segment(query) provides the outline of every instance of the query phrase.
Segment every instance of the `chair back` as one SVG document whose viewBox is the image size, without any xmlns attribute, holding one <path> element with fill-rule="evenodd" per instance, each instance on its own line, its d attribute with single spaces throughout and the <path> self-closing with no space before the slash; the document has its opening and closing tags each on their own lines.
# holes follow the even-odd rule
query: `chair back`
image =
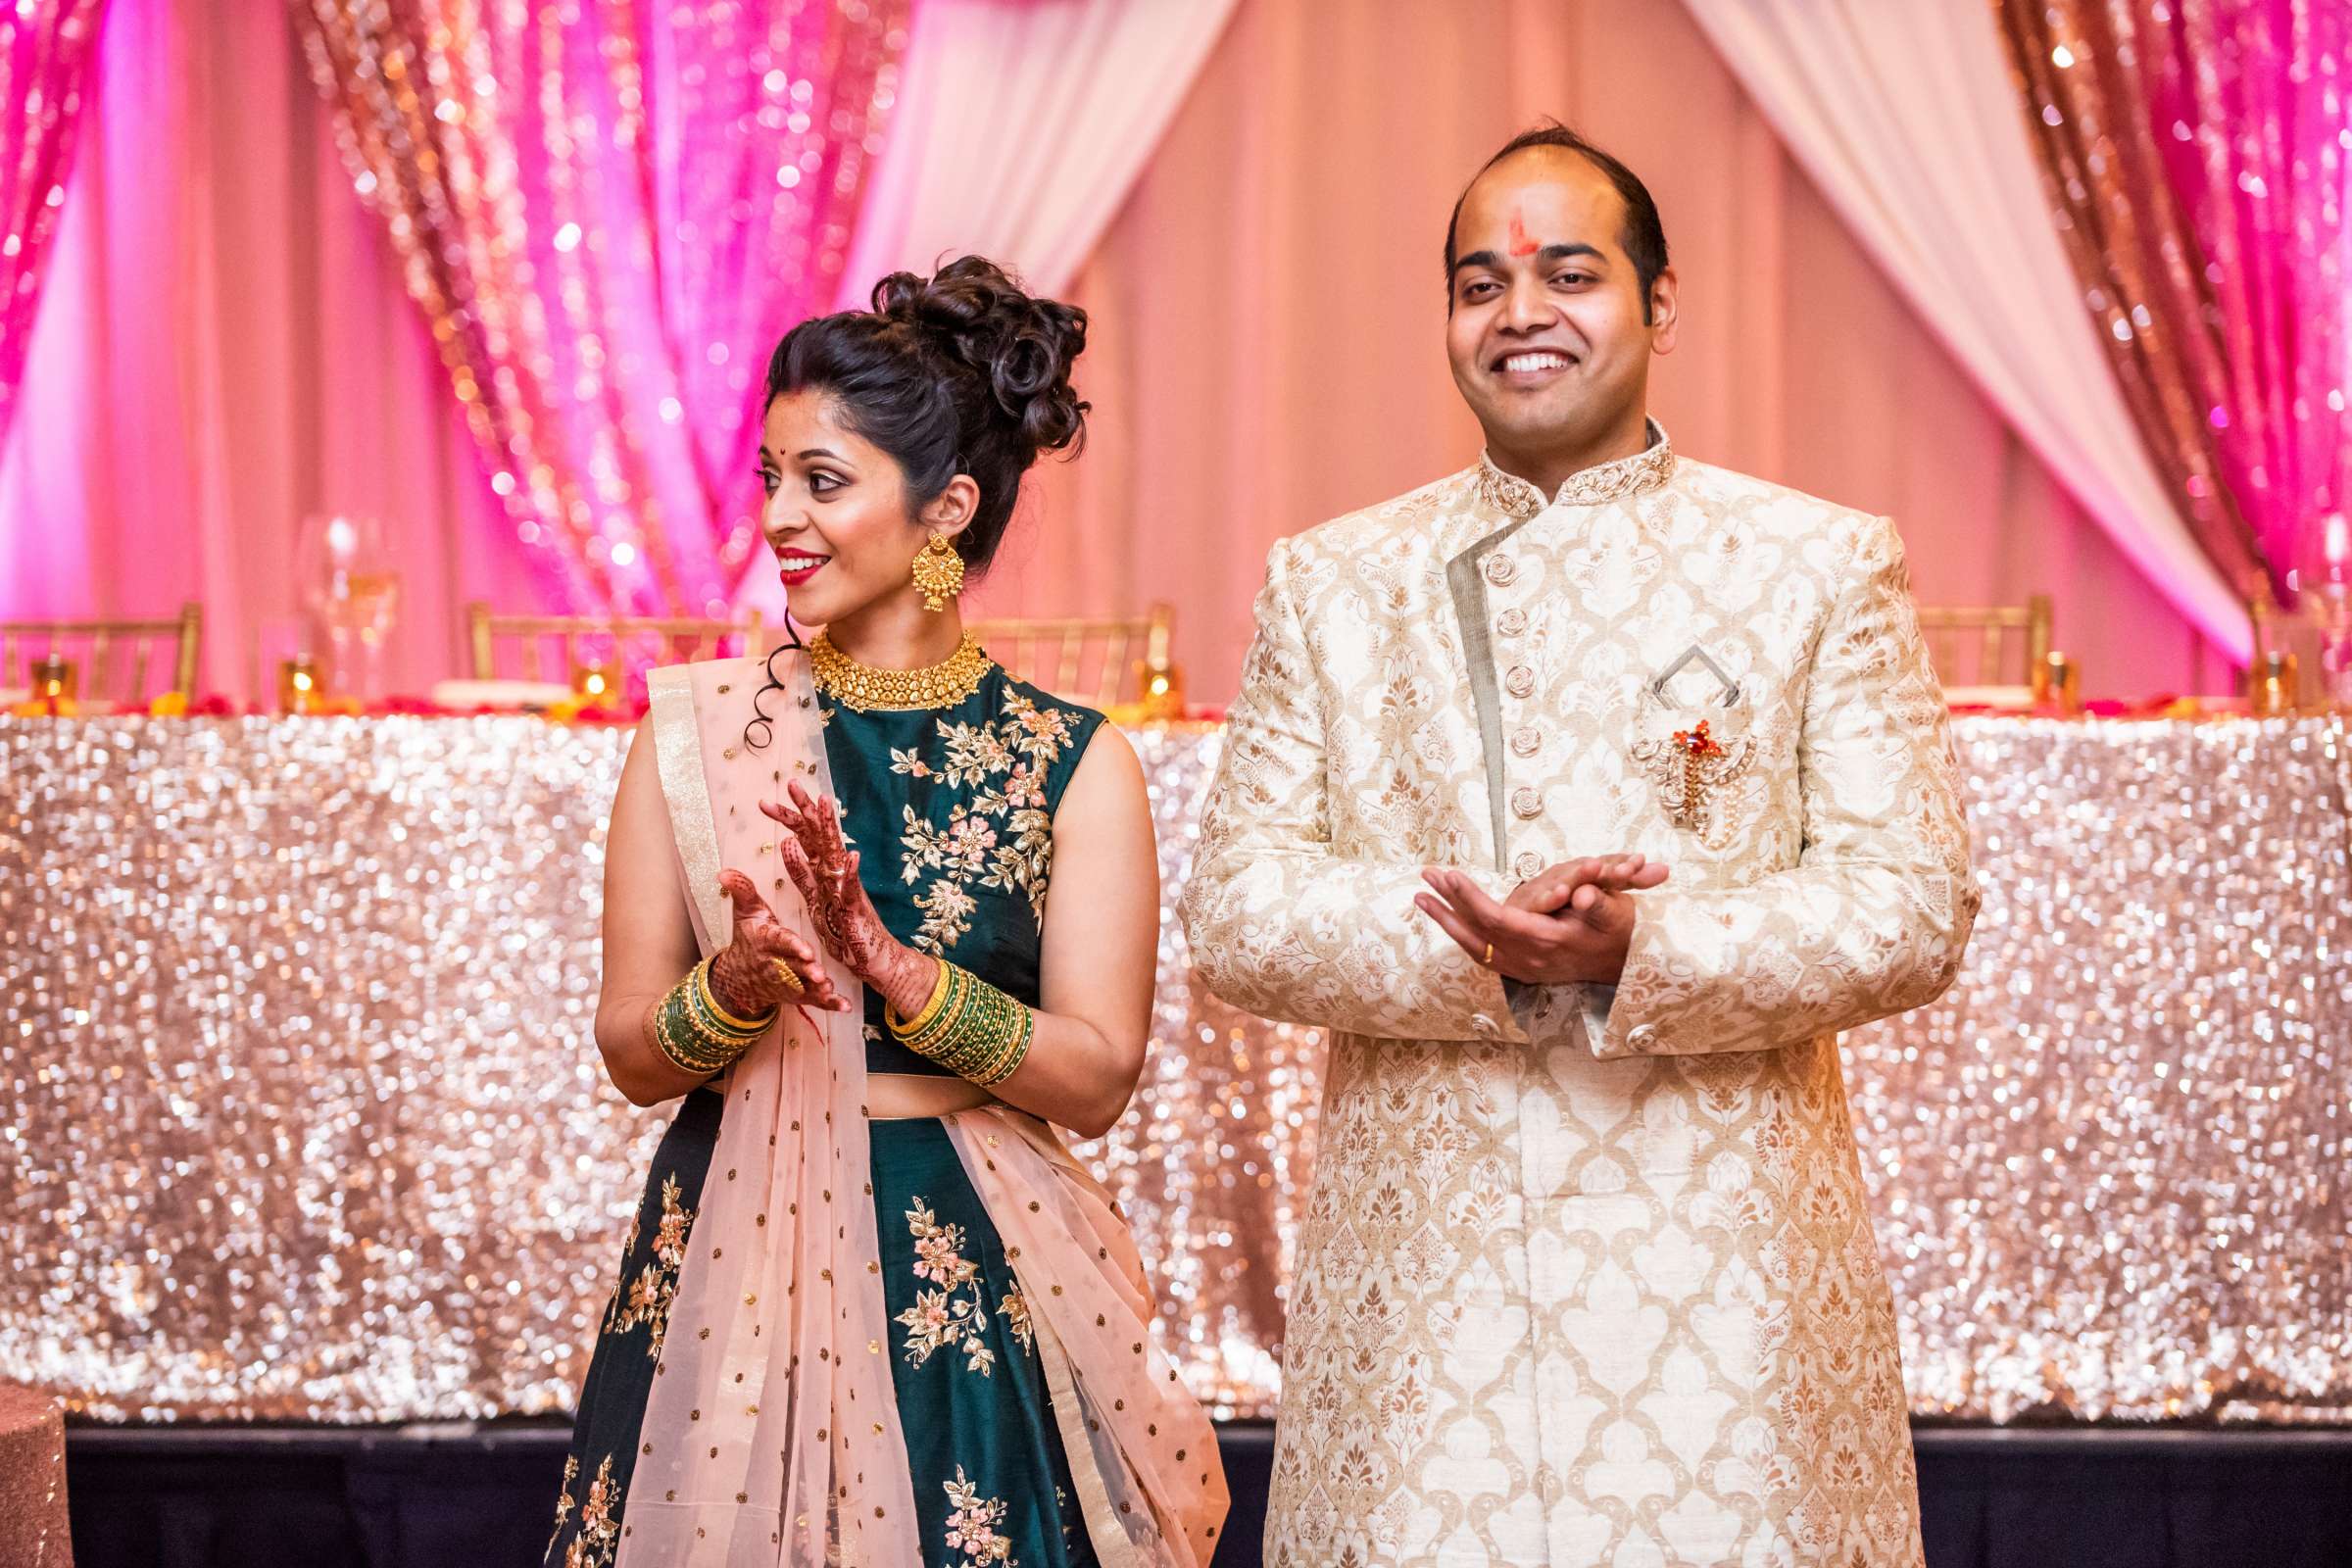
<svg viewBox="0 0 2352 1568">
<path fill-rule="evenodd" d="M 973 622 L 967 627 L 992 657 L 1010 673 L 1060 698 L 1102 710 L 1144 697 L 1145 670 L 1167 668 L 1174 611 L 1162 602 L 1141 615 L 1118 617 L 1000 618 Z"/>
<path fill-rule="evenodd" d="M 488 680 L 514 676 L 531 681 L 568 681 L 574 668 L 608 663 L 623 676 L 632 669 L 760 652 L 761 619 L 756 612 L 740 622 L 688 617 L 570 616 L 494 613 L 485 603 L 474 602 L 467 609 L 471 679 Z M 520 668 L 500 669 L 501 654 L 511 648 Z"/>
<path fill-rule="evenodd" d="M 143 704 L 164 689 L 192 696 L 201 662 L 202 615 L 200 605 L 186 601 L 172 619 L 106 619 L 0 622 L 0 690 L 21 691 L 32 686 L 32 664 L 54 655 L 74 664 L 80 702 Z M 170 685 L 154 689 L 153 677 L 168 668 Z M 156 658 L 168 646 L 168 661 Z"/>
<path fill-rule="evenodd" d="M 1940 683 L 1948 690 L 1965 686 L 1981 698 L 2030 701 L 2036 670 L 2042 667 L 2051 648 L 2053 610 L 2050 596 L 2034 595 L 2022 607 L 1921 607 L 1916 612 Z"/>
</svg>

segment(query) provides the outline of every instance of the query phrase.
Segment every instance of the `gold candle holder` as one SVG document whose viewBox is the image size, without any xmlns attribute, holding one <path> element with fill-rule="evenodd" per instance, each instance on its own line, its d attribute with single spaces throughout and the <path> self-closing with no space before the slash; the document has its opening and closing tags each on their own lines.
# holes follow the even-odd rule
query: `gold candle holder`
<svg viewBox="0 0 2352 1568">
<path fill-rule="evenodd" d="M 1143 660 L 1136 665 L 1140 691 L 1137 709 L 1146 721 L 1182 718 L 1185 707 L 1184 684 L 1181 672 L 1172 661 L 1170 628 L 1166 606 L 1155 607 Z"/>
<path fill-rule="evenodd" d="M 2263 656 L 2257 666 L 2249 672 L 2248 695 L 2248 711 L 2257 715 L 2277 715 L 2293 711 L 2297 705 L 2297 659 L 2292 652 L 2272 652 Z"/>
<path fill-rule="evenodd" d="M 2030 687 L 2033 703 L 2037 708 L 2052 708 L 2069 714 L 2079 711 L 2080 666 L 2063 652 L 2053 650 L 2032 669 Z"/>
<path fill-rule="evenodd" d="M 1153 665 L 1147 663 L 1141 667 L 1141 694 L 1138 706 L 1146 721 L 1182 718 L 1185 709 L 1184 683 L 1180 669 L 1172 664 Z"/>
<path fill-rule="evenodd" d="M 599 662 L 584 664 L 572 664 L 570 672 L 570 687 L 585 706 L 606 707 L 617 693 L 619 686 L 618 670 L 612 663 Z"/>
<path fill-rule="evenodd" d="M 72 702 L 78 696 L 78 673 L 74 662 L 53 653 L 32 662 L 30 665 L 31 692 L 35 700 Z"/>
<path fill-rule="evenodd" d="M 323 693 L 318 661 L 307 655 L 282 660 L 278 668 L 277 692 L 279 710 L 284 713 L 314 713 L 318 710 Z"/>
</svg>

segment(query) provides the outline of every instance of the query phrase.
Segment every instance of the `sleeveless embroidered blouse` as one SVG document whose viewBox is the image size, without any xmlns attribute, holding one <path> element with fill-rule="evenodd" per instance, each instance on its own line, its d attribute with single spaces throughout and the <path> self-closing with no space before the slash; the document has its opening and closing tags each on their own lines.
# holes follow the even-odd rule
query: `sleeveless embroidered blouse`
<svg viewBox="0 0 2352 1568">
<path fill-rule="evenodd" d="M 959 965 L 1030 1006 L 1039 1005 L 1042 921 L 1051 879 L 1054 814 L 1102 713 L 1061 701 L 993 665 L 970 696 L 949 709 L 859 711 L 821 697 L 826 753 L 848 838 L 860 855 L 860 878 L 884 924 L 901 942 Z M 880 997 L 868 991 L 865 1001 L 866 1064 L 868 1072 L 946 1076 L 948 1070 L 906 1049 L 888 1032 Z"/>
</svg>

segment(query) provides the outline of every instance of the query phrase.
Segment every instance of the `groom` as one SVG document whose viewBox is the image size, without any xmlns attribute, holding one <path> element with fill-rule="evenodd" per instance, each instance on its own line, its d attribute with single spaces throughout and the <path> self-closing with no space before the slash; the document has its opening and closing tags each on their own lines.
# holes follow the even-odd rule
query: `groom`
<svg viewBox="0 0 2352 1568">
<path fill-rule="evenodd" d="M 1892 1308 L 1872 1240 L 1835 1034 L 1936 998 L 1956 973 L 1978 905 L 1936 683 L 1917 629 L 1890 522 L 1682 457 L 1645 413 L 1649 359 L 1674 347 L 1677 289 L 1655 205 L 1630 170 L 1556 126 L 1513 140 L 1470 183 L 1446 235 L 1447 352 L 1488 446 L 1473 467 L 1275 546 L 1183 919 L 1209 987 L 1240 1007 L 1334 1031 L 1317 1166 L 1291 1302 L 1266 1554 L 1275 1566 L 1784 1564 L 1898 1568 L 1920 1562 L 1916 1488 Z"/>
</svg>

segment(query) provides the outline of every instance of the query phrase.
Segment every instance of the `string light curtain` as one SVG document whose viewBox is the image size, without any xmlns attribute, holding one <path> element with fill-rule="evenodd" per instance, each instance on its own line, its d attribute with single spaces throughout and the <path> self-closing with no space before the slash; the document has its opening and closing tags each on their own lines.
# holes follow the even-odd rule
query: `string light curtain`
<svg viewBox="0 0 2352 1568">
<path fill-rule="evenodd" d="M 867 168 L 887 125 L 910 0 L 751 0 L 723 6 L 664 6 L 646 0 L 292 0 L 317 83 L 334 108 L 337 134 L 360 196 L 381 215 L 516 536 L 544 551 L 555 599 L 579 611 L 721 614 L 753 545 L 755 415 L 766 348 L 791 323 L 830 304 Z"/>
<path fill-rule="evenodd" d="M 2352 8 L 2339 0 L 1991 0 L 2011 54 L 2069 253 L 2142 433 L 2215 564 L 2236 584 L 2261 580 L 2291 603 L 2297 573 L 2318 562 L 2328 516 L 2345 510 L 2352 228 L 2344 220 L 2352 155 Z"/>
<path fill-rule="evenodd" d="M 6 431 L 24 372 L 44 265 L 60 209 L 83 101 L 83 86 L 104 12 L 104 0 L 30 0 L 0 9 L 0 432 Z"/>
</svg>

